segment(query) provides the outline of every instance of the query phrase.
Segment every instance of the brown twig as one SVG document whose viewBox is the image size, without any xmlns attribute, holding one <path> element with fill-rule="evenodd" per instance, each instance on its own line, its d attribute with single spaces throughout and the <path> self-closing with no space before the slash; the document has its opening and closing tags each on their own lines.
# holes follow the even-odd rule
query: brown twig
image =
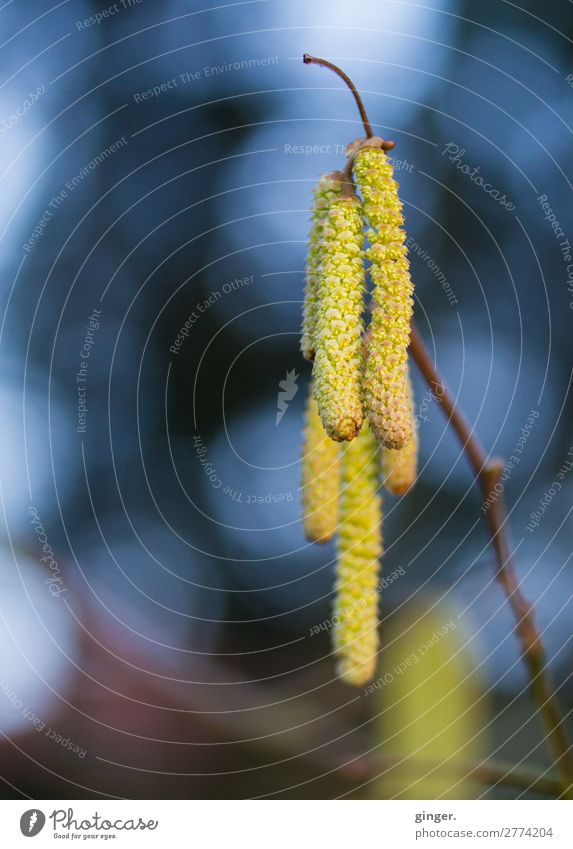
<svg viewBox="0 0 573 849">
<path fill-rule="evenodd" d="M 516 622 L 515 631 L 520 643 L 522 656 L 528 672 L 531 691 L 544 725 L 549 748 L 562 781 L 561 796 L 573 800 L 573 758 L 565 726 L 547 664 L 542 638 L 535 621 L 533 609 L 522 593 L 517 577 L 508 542 L 506 506 L 501 493 L 495 498 L 486 513 L 486 522 L 496 557 L 496 578 L 506 596 Z M 430 356 L 417 329 L 412 327 L 410 352 L 434 396 L 446 414 L 476 475 L 484 500 L 487 500 L 503 472 L 505 463 L 501 458 L 489 458 L 447 389 Z M 368 139 L 372 136 L 371 125 L 361 98 L 354 84 L 344 72 L 332 63 L 305 54 L 303 62 L 318 64 L 334 71 L 345 81 L 355 97 Z"/>
<path fill-rule="evenodd" d="M 563 791 L 562 780 L 551 774 L 543 774 L 534 768 L 513 766 L 504 762 L 488 761 L 478 764 L 471 764 L 453 761 L 441 762 L 400 758 L 387 755 L 358 758 L 355 762 L 347 764 L 342 774 L 351 776 L 355 779 L 371 781 L 376 778 L 383 778 L 384 774 L 394 769 L 407 773 L 411 779 L 427 777 L 431 773 L 472 780 L 484 785 L 494 785 L 499 784 L 504 786 L 548 796 L 552 798 L 559 798 Z"/>
<path fill-rule="evenodd" d="M 368 138 L 373 137 L 373 132 L 361 97 L 353 82 L 348 75 L 337 66 L 327 60 L 304 53 L 303 60 L 304 64 L 315 64 L 333 71 L 336 74 L 343 80 L 353 94 L 356 103 L 361 116 L 365 131 Z"/>
<path fill-rule="evenodd" d="M 564 723 L 548 669 L 542 638 L 535 621 L 533 609 L 524 596 L 520 587 L 509 548 L 506 509 L 502 494 L 497 494 L 486 514 L 486 521 L 496 557 L 496 578 L 506 596 L 516 622 L 516 634 L 520 642 L 522 655 L 528 670 L 532 695 L 537 705 L 545 727 L 549 747 L 563 779 L 566 798 L 573 798 L 573 761 Z M 475 473 L 485 502 L 493 491 L 504 470 L 505 462 L 499 458 L 489 459 L 464 417 L 455 404 L 453 399 L 437 371 L 417 329 L 412 327 L 410 352 L 432 393 L 443 409 Z"/>
</svg>

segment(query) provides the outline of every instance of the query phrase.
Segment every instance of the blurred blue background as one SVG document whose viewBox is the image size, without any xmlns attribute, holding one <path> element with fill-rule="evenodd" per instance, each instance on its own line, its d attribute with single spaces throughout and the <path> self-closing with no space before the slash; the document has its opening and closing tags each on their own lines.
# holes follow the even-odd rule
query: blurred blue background
<svg viewBox="0 0 573 849">
<path fill-rule="evenodd" d="M 489 453 L 518 458 L 504 485 L 519 576 L 536 609 L 565 713 L 573 708 L 571 477 L 558 471 L 573 458 L 571 379 L 573 295 L 572 223 L 573 9 L 569 2 L 444 1 L 357 0 L 349 4 L 287 0 L 42 3 L 33 0 L 0 7 L 0 297 L 1 459 L 0 682 L 1 776 L 5 796 L 324 797 L 372 792 L 360 769 L 342 769 L 382 742 L 373 731 L 374 705 L 335 680 L 328 634 L 310 635 L 329 616 L 335 549 L 306 544 L 300 517 L 301 420 L 310 368 L 299 356 L 298 341 L 311 190 L 320 174 L 343 165 L 343 148 L 363 132 L 351 96 L 335 76 L 300 61 L 306 51 L 343 65 L 362 92 L 376 132 L 397 142 L 394 153 L 410 241 L 418 325 L 447 382 Z M 545 762 L 541 731 L 532 711 L 511 618 L 493 578 L 493 558 L 483 526 L 481 500 L 463 455 L 422 381 L 417 379 L 422 464 L 415 492 L 386 502 L 384 572 L 405 571 L 384 593 L 381 629 L 406 604 L 438 597 L 458 616 L 466 647 L 492 705 L 485 746 L 506 760 Z M 298 390 L 277 426 L 279 384 L 294 368 Z"/>
</svg>

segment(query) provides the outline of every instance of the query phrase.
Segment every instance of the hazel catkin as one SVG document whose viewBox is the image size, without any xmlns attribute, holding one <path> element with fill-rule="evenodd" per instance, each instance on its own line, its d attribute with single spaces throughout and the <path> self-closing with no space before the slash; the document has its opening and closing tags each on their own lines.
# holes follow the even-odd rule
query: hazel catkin
<svg viewBox="0 0 573 849">
<path fill-rule="evenodd" d="M 363 261 L 363 225 L 360 202 L 356 196 L 342 196 L 333 200 L 328 210 L 323 229 L 319 278 L 318 307 L 315 338 L 316 352 L 314 365 L 315 395 L 323 425 L 328 435 L 335 441 L 352 440 L 359 431 L 363 420 L 362 383 L 363 357 L 361 337 L 363 329 L 362 313 L 364 308 L 365 276 Z"/>
<path fill-rule="evenodd" d="M 408 370 L 407 379 L 408 395 L 412 419 L 412 436 L 408 443 L 401 449 L 393 449 L 385 448 L 382 452 L 382 471 L 384 484 L 387 490 L 396 495 L 403 495 L 414 485 L 417 476 L 418 456 L 418 433 L 417 422 L 414 415 L 414 399 L 411 378 Z"/>
<path fill-rule="evenodd" d="M 305 534 L 309 541 L 326 542 L 334 536 L 337 528 L 340 484 L 339 445 L 327 436 L 322 425 L 311 387 L 307 401 L 302 464 L 302 487 L 303 519 Z"/>
<path fill-rule="evenodd" d="M 378 444 L 366 423 L 357 438 L 341 451 L 341 483 L 337 570 L 335 586 L 336 593 L 333 622 L 334 650 L 338 658 L 337 672 L 349 684 L 360 685 L 372 678 L 376 666 L 379 641 L 378 634 L 378 582 L 382 549 L 382 512 L 381 497 L 378 491 Z"/>
<path fill-rule="evenodd" d="M 364 403 L 370 424 L 378 440 L 387 448 L 400 449 L 412 438 L 412 417 L 408 395 L 406 367 L 413 303 L 413 291 L 405 242 L 404 222 L 397 184 L 393 177 L 392 166 L 384 150 L 366 145 L 357 152 L 354 162 L 354 173 L 363 197 L 364 214 L 370 227 L 367 233 L 370 243 L 367 253 L 373 285 L 373 308 L 364 379 Z"/>
<path fill-rule="evenodd" d="M 301 343 L 301 350 L 305 359 L 312 361 L 315 356 L 315 333 L 318 304 L 319 270 L 324 221 L 331 203 L 334 198 L 340 195 L 342 189 L 339 172 L 322 175 L 314 191 L 314 195 L 311 216 L 311 227 L 307 254 L 306 271 L 306 283 L 303 312 Z"/>
</svg>

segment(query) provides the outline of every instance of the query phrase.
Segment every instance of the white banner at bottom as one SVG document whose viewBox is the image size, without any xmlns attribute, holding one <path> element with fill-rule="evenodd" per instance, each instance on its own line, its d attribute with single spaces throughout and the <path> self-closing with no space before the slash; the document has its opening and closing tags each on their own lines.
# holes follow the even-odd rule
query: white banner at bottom
<svg viewBox="0 0 573 849">
<path fill-rule="evenodd" d="M 29 801 L 0 801 L 1 845 L 11 847 L 21 845 L 35 846 L 80 844 L 148 847 L 237 847 L 285 849 L 307 849 L 312 846 L 327 845 L 331 849 L 361 845 L 408 849 L 412 847 L 477 847 L 500 846 L 544 849 L 573 846 L 573 801 L 465 801 L 440 803 L 433 801 L 250 801 L 93 800 L 54 800 L 33 802 Z"/>
</svg>

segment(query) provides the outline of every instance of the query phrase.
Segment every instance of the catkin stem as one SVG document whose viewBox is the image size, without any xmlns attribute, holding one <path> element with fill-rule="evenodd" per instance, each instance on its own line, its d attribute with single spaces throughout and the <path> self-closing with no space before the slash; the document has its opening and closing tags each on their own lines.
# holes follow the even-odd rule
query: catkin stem
<svg viewBox="0 0 573 849">
<path fill-rule="evenodd" d="M 303 61 L 306 64 L 315 64 L 333 71 L 343 80 L 353 94 L 355 100 L 361 116 L 367 138 L 373 137 L 372 127 L 369 120 L 361 97 L 356 87 L 349 76 L 337 66 L 333 63 L 327 60 L 317 57 L 312 56 L 309 54 L 304 54 Z"/>
</svg>

